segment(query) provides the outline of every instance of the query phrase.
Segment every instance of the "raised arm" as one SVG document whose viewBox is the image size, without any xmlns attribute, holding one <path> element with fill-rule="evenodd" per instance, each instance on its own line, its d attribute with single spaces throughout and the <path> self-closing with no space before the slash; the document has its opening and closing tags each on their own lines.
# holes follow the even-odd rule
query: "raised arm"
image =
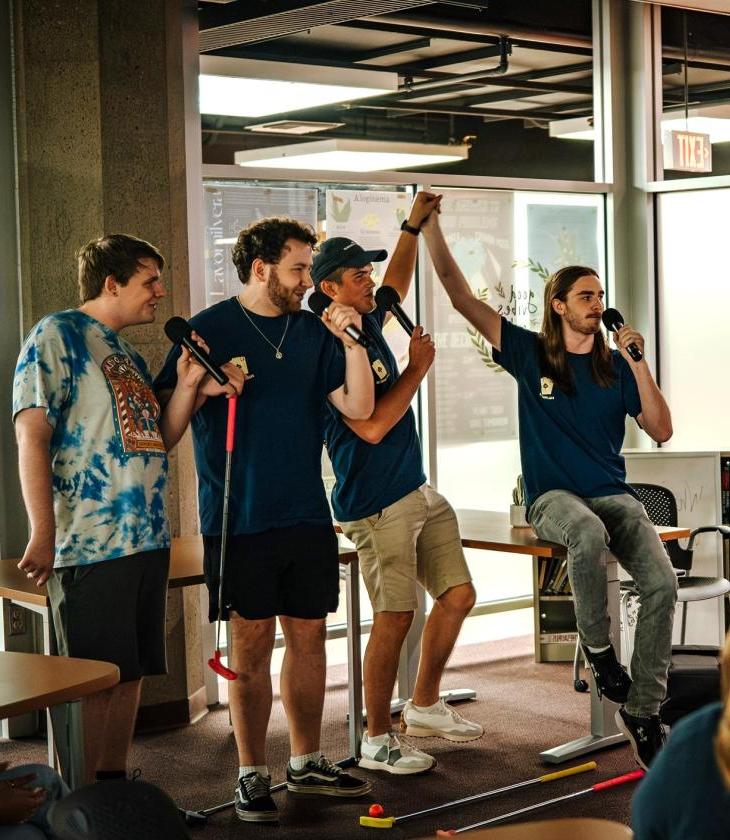
<svg viewBox="0 0 730 840">
<path fill-rule="evenodd" d="M 344 417 L 358 420 L 370 417 L 374 408 L 374 390 L 372 374 L 367 351 L 344 332 L 345 327 L 350 324 L 359 329 L 363 328 L 361 318 L 354 308 L 332 302 L 322 314 L 321 319 L 330 331 L 334 333 L 345 345 L 345 380 L 344 384 L 328 394 L 328 398 Z"/>
<path fill-rule="evenodd" d="M 378 444 L 406 413 L 421 383 L 432 363 L 435 355 L 435 346 L 429 335 L 424 335 L 422 326 L 417 326 L 410 340 L 409 353 L 409 364 L 392 387 L 376 401 L 372 415 L 367 420 L 350 420 L 345 418 L 344 422 L 362 439 L 371 444 Z"/>
<path fill-rule="evenodd" d="M 442 232 L 437 213 L 431 213 L 422 226 L 425 239 L 434 268 L 454 308 L 468 320 L 486 339 L 497 350 L 501 350 L 501 316 L 492 307 L 475 297 L 449 249 Z"/>
<path fill-rule="evenodd" d="M 47 419 L 45 408 L 35 407 L 22 410 L 15 418 L 15 428 L 19 454 L 19 470 L 22 493 L 31 526 L 30 538 L 18 567 L 40 587 L 45 584 L 52 571 L 55 557 L 55 536 L 56 528 L 53 501 L 53 484 L 51 464 L 50 445 L 53 430 Z"/>
<path fill-rule="evenodd" d="M 668 405 L 664 397 L 654 379 L 645 357 L 639 362 L 635 362 L 629 354 L 627 349 L 630 344 L 636 344 L 644 356 L 644 340 L 642 335 L 631 326 L 626 325 L 614 334 L 614 342 L 629 365 L 635 377 L 641 403 L 641 413 L 636 417 L 643 430 L 657 443 L 667 442 L 673 434 L 671 415 Z"/>
<path fill-rule="evenodd" d="M 416 263 L 418 239 L 418 230 L 432 211 L 437 208 L 442 196 L 424 191 L 419 191 L 414 199 L 407 222 L 408 226 L 414 229 L 415 233 L 403 230 L 400 235 L 383 279 L 383 284 L 395 288 L 400 297 L 401 301 L 405 300 L 410 288 Z"/>
</svg>

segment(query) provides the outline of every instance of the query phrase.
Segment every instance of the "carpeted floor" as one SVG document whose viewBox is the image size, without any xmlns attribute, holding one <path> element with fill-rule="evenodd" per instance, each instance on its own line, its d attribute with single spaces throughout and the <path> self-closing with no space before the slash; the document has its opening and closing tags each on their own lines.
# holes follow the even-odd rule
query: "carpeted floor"
<svg viewBox="0 0 730 840">
<path fill-rule="evenodd" d="M 471 687 L 477 690 L 477 700 L 459 704 L 459 712 L 485 725 L 484 738 L 459 746 L 440 739 L 414 739 L 415 744 L 438 758 L 438 767 L 422 777 L 396 777 L 359 770 L 374 782 L 374 792 L 362 800 L 335 801 L 317 797 L 296 797 L 284 791 L 276 794 L 282 820 L 278 828 L 239 823 L 232 808 L 212 816 L 206 826 L 193 829 L 193 837 L 206 840 L 251 836 L 262 839 L 363 838 L 376 830 L 360 828 L 358 820 L 372 802 L 381 802 L 387 814 L 402 814 L 539 776 L 550 771 L 538 760 L 540 751 L 588 733 L 589 697 L 573 692 L 569 664 L 534 664 L 531 637 L 458 647 L 444 679 L 444 688 Z M 237 766 L 233 736 L 228 723 L 227 708 L 214 710 L 195 726 L 136 738 L 130 766 L 141 768 L 144 779 L 162 787 L 185 809 L 207 808 L 232 799 Z M 455 828 L 592 786 L 595 782 L 636 769 L 629 747 L 619 747 L 577 760 L 575 764 L 594 758 L 599 763 L 596 771 L 502 795 L 490 801 L 465 806 L 433 818 L 424 818 L 390 829 L 389 840 L 433 835 L 437 828 Z M 557 804 L 526 819 L 590 816 L 630 823 L 630 800 L 636 785 L 627 786 Z M 323 748 L 331 759 L 343 758 L 347 743 L 346 714 L 346 668 L 330 669 L 323 730 Z M 282 704 L 275 700 L 270 729 L 270 764 L 274 783 L 282 780 L 289 751 Z M 44 745 L 38 741 L 16 741 L 0 745 L 0 759 L 15 763 L 44 760 Z"/>
</svg>

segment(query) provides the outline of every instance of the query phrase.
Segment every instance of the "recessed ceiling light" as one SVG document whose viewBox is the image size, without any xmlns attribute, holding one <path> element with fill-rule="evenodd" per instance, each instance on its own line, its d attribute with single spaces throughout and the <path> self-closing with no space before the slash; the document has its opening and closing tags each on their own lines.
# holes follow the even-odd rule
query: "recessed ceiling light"
<svg viewBox="0 0 730 840">
<path fill-rule="evenodd" d="M 339 122 L 307 121 L 301 120 L 279 120 L 275 121 L 246 126 L 246 130 L 258 133 L 284 134 L 291 135 L 303 135 L 322 132 L 334 129 L 345 125 L 345 123 Z"/>
</svg>

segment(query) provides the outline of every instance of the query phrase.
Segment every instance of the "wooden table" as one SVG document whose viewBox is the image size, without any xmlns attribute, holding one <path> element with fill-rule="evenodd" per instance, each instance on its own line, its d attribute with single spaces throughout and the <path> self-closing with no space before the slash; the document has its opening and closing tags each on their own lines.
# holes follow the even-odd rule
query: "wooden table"
<svg viewBox="0 0 730 840">
<path fill-rule="evenodd" d="M 61 704 L 67 704 L 70 708 L 68 715 L 70 725 L 64 728 L 63 733 L 56 729 L 56 744 L 68 784 L 74 788 L 84 783 L 84 751 L 80 699 L 119 684 L 119 668 L 111 663 L 82 659 L 52 656 L 41 654 L 0 651 L 0 718 L 5 718 L 45 708 L 57 707 Z"/>
</svg>

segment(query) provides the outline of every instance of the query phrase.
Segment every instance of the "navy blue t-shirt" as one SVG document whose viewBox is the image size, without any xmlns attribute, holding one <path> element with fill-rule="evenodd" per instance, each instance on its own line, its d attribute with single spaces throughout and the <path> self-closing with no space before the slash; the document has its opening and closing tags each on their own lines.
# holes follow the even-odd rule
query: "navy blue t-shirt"
<svg viewBox="0 0 730 840">
<path fill-rule="evenodd" d="M 414 414 L 411 407 L 378 444 L 371 444 L 363 440 L 348 427 L 335 407 L 328 401 L 326 415 L 325 443 L 335 472 L 336 482 L 332 495 L 332 503 L 335 516 L 341 523 L 356 520 L 372 515 L 407 495 L 425 482 L 420 445 L 417 434 Z M 385 314 L 376 310 L 363 316 L 363 329 L 371 339 L 371 345 L 367 352 L 373 370 L 376 401 L 392 388 L 399 376 L 396 361 L 382 334 L 382 328 Z"/>
<path fill-rule="evenodd" d="M 259 329 L 277 347 L 289 317 L 289 325 L 281 349 L 284 358 L 276 360 L 274 349 L 259 335 L 244 314 L 236 297 L 207 308 L 191 319 L 190 324 L 209 346 L 213 360 L 220 365 L 232 359 L 239 360 L 248 376 L 238 401 L 229 508 L 229 533 L 238 535 L 303 524 L 331 524 L 331 517 L 321 476 L 324 406 L 329 393 L 344 384 L 345 358 L 338 350 L 339 341 L 310 312 L 300 311 L 287 316 L 265 317 L 246 311 Z M 209 398 L 192 418 L 195 457 L 199 482 L 199 506 L 202 534 L 211 536 L 221 534 L 227 415 L 226 397 Z M 177 347 L 172 350 L 154 384 L 157 391 L 175 387 L 176 365 L 180 351 Z"/>
<path fill-rule="evenodd" d="M 626 414 L 635 417 L 641 413 L 641 403 L 635 378 L 628 364 L 617 350 L 611 351 L 615 380 L 611 387 L 605 388 L 594 382 L 591 370 L 591 354 L 566 354 L 574 376 L 575 394 L 569 397 L 557 388 L 551 379 L 542 375 L 539 363 L 537 334 L 517 326 L 503 318 L 501 328 L 501 350 L 493 353 L 494 359 L 516 378 L 518 387 L 520 442 L 522 469 L 525 481 L 528 508 L 542 493 L 557 489 L 567 490 L 585 499 L 633 492 L 627 483 L 624 459 L 620 453 L 624 438 Z"/>
<path fill-rule="evenodd" d="M 730 794 L 724 786 L 714 755 L 714 741 L 723 707 L 720 702 L 710 704 L 682 719 L 672 730 L 667 743 L 651 766 L 645 779 L 641 781 L 632 803 L 632 824 L 635 840 L 728 840 L 730 836 Z"/>
</svg>

